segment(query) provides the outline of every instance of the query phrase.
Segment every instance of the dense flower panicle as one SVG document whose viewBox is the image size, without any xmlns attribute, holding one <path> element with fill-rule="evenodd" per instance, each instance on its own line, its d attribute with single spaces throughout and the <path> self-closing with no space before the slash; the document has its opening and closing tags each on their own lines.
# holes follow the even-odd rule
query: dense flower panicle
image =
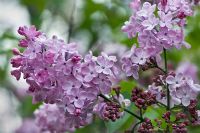
<svg viewBox="0 0 200 133">
<path fill-rule="evenodd" d="M 172 72 L 167 77 L 165 76 L 161 76 L 161 75 L 154 79 L 154 80 L 153 84 L 148 86 L 148 91 L 155 95 L 156 95 L 156 100 L 166 105 L 167 105 L 167 100 L 166 93 L 163 88 L 167 82 L 168 86 L 169 84 L 169 89 L 171 98 L 170 103 L 171 101 L 171 107 L 173 107 L 175 105 L 183 104 L 181 105 L 187 106 L 189 105 L 191 100 L 195 100 L 200 91 L 200 86 L 199 84 L 195 84 L 193 79 L 192 79 L 190 75 L 179 73 L 176 74 Z"/>
<path fill-rule="evenodd" d="M 68 119 L 72 121 L 72 127 L 78 127 L 82 126 L 88 122 L 85 121 L 91 117 L 92 110 L 95 103 L 97 99 L 99 93 L 105 94 L 109 94 L 113 85 L 118 81 L 119 70 L 115 64 L 117 60 L 115 56 L 109 56 L 104 53 L 97 57 L 93 56 L 91 52 L 83 58 L 76 49 L 76 44 L 74 43 L 67 44 L 63 41 L 54 36 L 50 39 L 46 37 L 44 33 L 39 32 L 33 27 L 28 28 L 26 27 L 19 27 L 18 33 L 26 37 L 22 40 L 26 40 L 26 47 L 23 53 L 20 53 L 16 48 L 12 51 L 16 56 L 11 59 L 11 64 L 15 68 L 11 73 L 18 81 L 23 74 L 23 77 L 30 86 L 28 90 L 28 93 L 33 96 L 33 102 L 35 103 L 41 101 L 52 104 L 55 103 L 64 110 L 67 115 Z"/>
<path fill-rule="evenodd" d="M 188 106 L 190 104 L 190 100 L 195 100 L 200 90 L 200 85 L 194 83 L 194 81 L 189 77 L 186 76 L 188 75 L 184 75 L 181 73 L 179 73 L 174 76 L 175 75 L 169 75 L 166 79 L 166 83 L 169 84 L 170 96 L 171 94 L 172 99 L 175 103 L 176 104 L 183 104 L 184 106 Z"/>
<path fill-rule="evenodd" d="M 75 128 L 71 128 L 65 116 L 64 112 L 63 112 L 58 108 L 56 104 L 44 104 L 40 106 L 39 109 L 34 112 L 35 114 L 36 120 L 36 124 L 39 128 L 41 133 L 52 133 L 54 132 L 63 133 L 67 131 L 73 131 L 74 129 Z"/>
<path fill-rule="evenodd" d="M 185 48 L 190 48 L 190 45 L 185 42 L 184 41 L 184 35 L 183 30 L 185 23 L 186 25 L 186 19 L 185 21 L 186 16 L 190 16 L 193 14 L 192 9 L 192 4 L 186 0 L 161 0 L 160 2 L 153 4 L 152 4 L 148 2 L 144 2 L 140 7 L 141 2 L 136 0 L 135 0 L 131 3 L 130 8 L 135 8 L 133 13 L 129 20 L 130 21 L 125 22 L 125 24 L 122 28 L 122 31 L 127 33 L 129 38 L 136 37 L 138 34 L 138 39 L 139 47 L 140 47 L 147 50 L 152 54 L 149 56 L 155 56 L 159 54 L 160 54 L 163 49 L 163 48 L 168 49 L 174 47 L 178 49 L 180 49 L 182 45 L 183 46 L 187 47 Z"/>
</svg>

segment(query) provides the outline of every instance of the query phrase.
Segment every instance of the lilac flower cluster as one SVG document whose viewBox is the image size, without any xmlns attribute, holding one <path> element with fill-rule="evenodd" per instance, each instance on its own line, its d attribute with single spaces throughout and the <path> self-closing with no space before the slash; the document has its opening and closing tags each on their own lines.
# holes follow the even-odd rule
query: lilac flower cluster
<svg viewBox="0 0 200 133">
<path fill-rule="evenodd" d="M 191 8 L 191 4 L 186 0 L 168 0 L 164 2 L 166 0 L 162 0 L 157 4 L 152 4 L 148 2 L 144 2 L 141 8 L 139 2 L 141 1 L 135 1 L 133 2 L 138 3 L 132 16 L 131 16 L 129 21 L 125 22 L 125 24 L 122 28 L 122 31 L 127 33 L 129 38 L 136 37 L 137 34 L 138 36 L 138 41 L 141 47 L 148 50 L 148 51 L 154 55 L 160 53 L 163 48 L 168 49 L 172 47 L 176 47 L 176 48 L 180 49 L 182 45 L 189 47 L 184 41 L 184 38 L 183 29 L 186 22 L 185 19 L 188 16 L 192 16 L 193 12 Z"/>
<path fill-rule="evenodd" d="M 189 125 L 188 119 L 187 121 L 187 116 L 183 113 L 177 113 L 176 116 L 176 121 L 178 121 L 183 120 L 181 122 L 177 124 L 173 124 L 172 127 L 173 128 L 175 133 L 187 133 L 187 128 L 185 127 Z"/>
<path fill-rule="evenodd" d="M 191 118 L 192 125 L 193 123 L 194 125 L 196 125 L 194 124 L 199 125 L 200 120 L 199 119 L 199 110 L 197 110 L 197 100 L 191 100 L 190 103 L 189 107 L 188 105 L 188 110 L 190 114 Z"/>
<path fill-rule="evenodd" d="M 164 104 L 168 104 L 167 103 L 166 93 L 163 91 L 162 84 L 161 86 L 157 86 L 154 82 L 153 84 L 148 86 L 148 91 L 152 93 L 154 96 L 155 94 L 155 97 L 156 101 L 160 102 Z"/>
<path fill-rule="evenodd" d="M 140 126 L 138 130 L 138 133 L 153 133 L 154 132 L 153 128 L 154 128 L 152 123 L 150 119 L 146 118 L 145 117 L 144 121 Z"/>
<path fill-rule="evenodd" d="M 172 99 L 176 105 L 181 104 L 185 106 L 188 106 L 190 103 L 190 101 L 196 99 L 197 96 L 200 91 L 200 85 L 194 83 L 192 79 L 189 77 L 185 76 L 181 73 L 179 73 L 175 75 L 170 75 L 166 78 L 166 82 L 169 86 L 170 94 Z"/>
<path fill-rule="evenodd" d="M 142 109 L 146 110 L 148 106 L 150 106 L 154 104 L 156 104 L 156 95 L 154 94 L 150 91 L 143 91 L 142 89 L 135 87 L 137 88 L 135 88 L 132 90 L 131 101 L 135 103 L 135 106 L 141 109 Z"/>
<path fill-rule="evenodd" d="M 109 119 L 113 121 L 115 121 L 120 118 L 121 114 L 120 109 L 120 105 L 116 103 L 109 102 L 108 101 L 105 105 L 103 112 L 103 116 L 105 120 L 109 120 Z"/>
<path fill-rule="evenodd" d="M 190 45 L 184 41 L 184 32 L 183 30 L 186 23 L 186 17 L 193 15 L 192 7 L 191 3 L 186 0 L 161 0 L 156 4 L 152 4 L 148 2 L 144 2 L 141 7 L 141 0 L 135 0 L 131 3 L 131 7 L 134 11 L 132 15 L 122 28 L 122 31 L 127 33 L 129 38 L 135 37 L 137 36 L 139 46 L 137 49 L 134 45 L 129 54 L 126 53 L 124 58 L 122 58 L 123 69 L 126 73 L 127 76 L 132 76 L 136 79 L 138 79 L 138 73 L 140 66 L 145 64 L 152 57 L 158 59 L 155 61 L 159 61 L 160 55 L 164 49 L 170 49 L 174 47 L 179 49 L 183 46 L 190 49 Z"/>
<path fill-rule="evenodd" d="M 97 57 L 93 56 L 91 52 L 83 58 L 79 53 L 76 48 L 76 44 L 74 43 L 67 44 L 63 41 L 54 36 L 54 37 L 50 39 L 46 37 L 44 33 L 37 31 L 35 27 L 20 27 L 18 31 L 19 34 L 24 36 L 25 38 L 20 41 L 19 46 L 26 48 L 22 54 L 17 48 L 13 49 L 13 52 L 16 56 L 11 59 L 12 67 L 17 68 L 10 73 L 17 78 L 18 81 L 23 73 L 23 77 L 30 86 L 28 90 L 28 93 L 33 96 L 33 103 L 42 101 L 51 104 L 55 103 L 64 110 L 67 118 L 70 122 L 71 128 L 77 128 L 86 124 L 88 119 L 92 116 L 92 110 L 97 98 L 99 93 L 105 94 L 109 94 L 111 90 L 113 84 L 117 79 L 119 72 L 118 68 L 115 66 L 115 62 L 117 61 L 115 56 L 109 56 L 104 53 Z"/>
<path fill-rule="evenodd" d="M 167 92 L 163 91 L 163 85 L 164 87 L 167 83 L 168 84 L 171 100 L 170 98 L 171 103 L 171 107 L 173 107 L 175 105 L 179 105 L 181 104 L 187 107 L 190 103 L 190 101 L 196 99 L 196 98 L 200 91 L 200 86 L 199 84 L 195 84 L 193 80 L 190 76 L 186 75 L 181 74 L 183 73 L 178 73 L 176 74 L 172 72 L 167 77 L 163 76 L 158 76 L 152 85 L 149 85 L 148 89 L 151 93 L 156 95 L 156 100 L 166 105 L 167 105 L 167 98 L 165 94 Z"/>
</svg>

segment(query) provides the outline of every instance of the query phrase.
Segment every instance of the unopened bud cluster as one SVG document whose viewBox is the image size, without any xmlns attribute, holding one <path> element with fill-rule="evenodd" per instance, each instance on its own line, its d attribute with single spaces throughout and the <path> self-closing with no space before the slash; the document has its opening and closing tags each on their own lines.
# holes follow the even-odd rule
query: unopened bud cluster
<svg viewBox="0 0 200 133">
<path fill-rule="evenodd" d="M 137 107 L 141 109 L 142 107 L 142 109 L 146 109 L 147 107 L 152 105 L 156 103 L 156 96 L 150 92 L 146 91 L 148 92 L 142 90 L 142 89 L 135 87 L 137 88 L 135 88 L 132 90 L 131 101 L 134 102 Z"/>
<path fill-rule="evenodd" d="M 154 133 L 153 129 L 154 129 L 153 125 L 150 119 L 146 118 L 145 118 L 143 123 L 141 123 L 140 127 L 139 125 L 138 133 Z"/>
<path fill-rule="evenodd" d="M 115 121 L 120 118 L 121 114 L 120 109 L 120 105 L 117 103 L 111 102 L 107 102 L 105 106 L 105 108 L 103 112 L 104 119 L 106 120 L 110 120 Z"/>
</svg>

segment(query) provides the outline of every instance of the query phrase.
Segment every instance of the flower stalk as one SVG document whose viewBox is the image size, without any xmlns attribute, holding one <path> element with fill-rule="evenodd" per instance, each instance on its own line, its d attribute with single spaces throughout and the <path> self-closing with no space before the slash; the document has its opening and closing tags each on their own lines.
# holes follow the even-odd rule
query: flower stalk
<svg viewBox="0 0 200 133">
<path fill-rule="evenodd" d="M 165 67 L 165 71 L 166 77 L 168 72 L 167 61 L 167 53 L 166 49 L 163 49 L 164 53 L 164 61 Z M 167 82 L 166 84 L 167 94 L 167 110 L 170 110 L 170 94 Z"/>
<path fill-rule="evenodd" d="M 167 52 L 165 48 L 163 49 L 164 55 L 164 59 L 165 73 L 166 77 L 168 73 L 168 69 L 167 64 L 168 66 L 167 61 Z M 166 85 L 165 84 L 167 91 L 167 110 L 170 111 L 170 93 L 167 82 Z M 167 125 L 166 132 L 167 133 L 171 132 L 169 130 L 169 125 Z"/>
<path fill-rule="evenodd" d="M 73 29 L 74 25 L 74 16 L 76 8 L 76 0 L 73 0 L 73 1 L 72 5 L 73 3 L 72 8 L 71 15 L 70 15 L 68 27 L 68 32 L 67 43 L 70 43 L 70 41 Z"/>
</svg>

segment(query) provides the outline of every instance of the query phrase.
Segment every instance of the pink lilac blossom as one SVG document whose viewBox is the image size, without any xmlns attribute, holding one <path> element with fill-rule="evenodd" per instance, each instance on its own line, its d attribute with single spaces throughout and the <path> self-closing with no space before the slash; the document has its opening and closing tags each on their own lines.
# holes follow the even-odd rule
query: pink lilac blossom
<svg viewBox="0 0 200 133">
<path fill-rule="evenodd" d="M 129 38 L 136 37 L 137 34 L 138 36 L 138 40 L 139 46 L 143 49 L 148 49 L 150 50 L 152 55 L 155 56 L 161 53 L 163 49 L 163 48 L 168 49 L 175 47 L 175 48 L 179 49 L 183 46 L 187 47 L 185 48 L 190 48 L 189 44 L 187 44 L 184 40 L 183 28 L 186 23 L 185 17 L 187 16 L 191 16 L 192 14 L 192 7 L 190 3 L 185 0 L 172 0 L 164 1 L 166 0 L 161 0 L 160 2 L 156 4 L 152 4 L 148 2 L 144 2 L 141 7 L 137 6 L 142 2 L 134 1 L 131 4 L 134 9 L 135 5 L 137 8 L 130 18 L 129 21 L 125 22 L 125 24 L 122 28 L 123 32 L 127 33 Z"/>
<path fill-rule="evenodd" d="M 162 86 L 157 86 L 153 83 L 152 85 L 149 85 L 147 91 L 156 96 L 156 100 L 162 103 L 167 104 L 166 97 L 167 96 L 163 95 L 163 90 Z"/>
<path fill-rule="evenodd" d="M 76 128 L 87 124 L 87 120 L 91 116 L 93 107 L 100 93 L 105 94 L 109 94 L 113 85 L 118 82 L 119 69 L 116 65 L 117 60 L 115 56 L 109 56 L 104 53 L 97 57 L 93 56 L 91 52 L 84 57 L 77 51 L 75 43 L 66 44 L 64 41 L 59 39 L 55 36 L 51 38 L 47 38 L 45 34 L 38 31 L 32 26 L 31 28 L 24 27 L 20 27 L 18 32 L 25 37 L 26 45 L 24 52 L 20 53 L 18 49 L 15 48 L 13 51 L 16 56 L 11 59 L 11 64 L 15 69 L 11 73 L 18 81 L 23 74 L 23 77 L 29 85 L 28 93 L 33 96 L 33 104 L 41 101 L 52 104 L 55 103 L 67 114 L 65 117 L 72 121 L 70 124 L 72 128 L 76 127 Z M 25 45 L 21 46 L 24 47 Z"/>
<path fill-rule="evenodd" d="M 183 106 L 187 106 L 190 104 L 191 100 L 195 100 L 197 97 L 200 91 L 200 85 L 195 83 L 193 79 L 188 75 L 182 73 L 178 73 L 176 74 L 172 72 L 167 77 L 165 76 L 159 75 L 158 78 L 155 78 L 153 84 L 148 86 L 148 91 L 152 92 L 151 93 L 156 95 L 156 100 L 163 104 L 167 105 L 167 97 L 165 93 L 164 86 L 166 86 L 167 83 L 168 85 L 168 86 L 170 93 L 170 106 L 173 107 L 176 105 L 178 105 L 182 104 Z"/>
<path fill-rule="evenodd" d="M 139 79 L 138 72 L 140 67 L 146 63 L 149 58 L 159 57 L 163 50 L 163 49 L 167 49 L 175 48 L 179 49 L 183 46 L 190 49 L 190 45 L 184 41 L 184 27 L 186 23 L 186 17 L 193 15 L 192 8 L 192 4 L 186 0 L 162 0 L 152 4 L 150 2 L 146 2 L 142 3 L 142 2 L 133 0 L 130 6 L 131 8 L 138 7 L 133 13 L 129 20 L 125 24 L 122 28 L 123 32 L 127 33 L 129 38 L 137 37 L 138 43 L 138 48 L 134 47 L 128 55 L 126 52 L 122 58 L 122 69 L 126 74 L 127 77 L 132 76 L 136 79 Z"/>
<path fill-rule="evenodd" d="M 173 101 L 174 101 L 176 105 L 183 104 L 181 105 L 188 106 L 190 103 L 190 101 L 196 99 L 197 96 L 200 91 L 200 85 L 194 83 L 194 82 L 191 78 L 186 75 L 181 74 L 183 73 L 179 73 L 174 76 L 175 75 L 170 75 L 166 78 L 166 82 L 169 86 L 170 94 Z"/>
<path fill-rule="evenodd" d="M 132 63 L 131 57 L 134 55 L 136 47 L 135 48 L 134 44 L 130 51 L 127 52 L 122 58 L 121 63 L 122 61 L 122 69 L 126 74 L 128 77 L 132 76 L 136 79 L 137 79 L 139 78 L 138 73 L 139 69 L 139 65 L 133 62 Z"/>
</svg>

